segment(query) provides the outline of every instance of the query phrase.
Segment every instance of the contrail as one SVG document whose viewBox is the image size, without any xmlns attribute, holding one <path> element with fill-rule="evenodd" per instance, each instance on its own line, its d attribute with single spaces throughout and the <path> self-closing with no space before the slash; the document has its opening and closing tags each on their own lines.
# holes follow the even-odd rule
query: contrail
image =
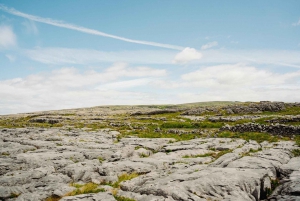
<svg viewBox="0 0 300 201">
<path fill-rule="evenodd" d="M 1 4 L 0 5 L 0 10 L 2 10 L 13 15 L 25 18 L 30 20 L 47 24 L 55 26 L 73 30 L 90 34 L 106 37 L 112 38 L 132 43 L 140 44 L 159 47 L 177 50 L 183 50 L 185 47 L 178 46 L 174 45 L 159 43 L 148 41 L 144 41 L 131 39 L 101 32 L 96 30 L 83 27 L 63 22 L 64 21 L 59 21 L 48 18 L 44 18 L 24 13 L 21 12 L 12 8 L 9 8 Z"/>
</svg>

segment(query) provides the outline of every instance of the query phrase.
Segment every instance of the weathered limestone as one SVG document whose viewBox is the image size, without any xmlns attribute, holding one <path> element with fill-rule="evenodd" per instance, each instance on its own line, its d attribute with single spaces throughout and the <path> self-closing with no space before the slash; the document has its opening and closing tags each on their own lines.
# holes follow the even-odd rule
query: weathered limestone
<svg viewBox="0 0 300 201">
<path fill-rule="evenodd" d="M 266 199 L 274 180 L 281 180 L 281 185 L 275 190 L 270 198 L 279 200 L 298 199 L 300 179 L 299 172 L 300 157 L 293 157 L 291 151 L 297 148 L 294 142 L 287 141 L 272 143 L 266 142 L 260 143 L 238 139 L 214 138 L 200 138 L 187 141 L 174 142 L 174 140 L 169 138 L 152 139 L 140 138 L 123 138 L 116 142 L 117 132 L 106 130 L 95 132 L 85 132 L 81 130 L 47 129 L 2 129 L 0 133 L 0 200 L 7 201 L 42 201 L 51 196 L 61 196 L 63 201 L 91 200 L 116 200 L 112 194 L 113 187 L 104 184 L 117 182 L 121 175 L 135 173 L 139 176 L 120 183 L 120 190 L 114 190 L 118 196 L 123 196 L 139 201 L 174 201 L 235 200 L 256 201 Z M 91 182 L 97 184 L 107 192 L 64 197 L 68 193 L 76 189 L 71 183 L 85 184 Z M 218 153 L 225 153 L 217 158 Z"/>
</svg>

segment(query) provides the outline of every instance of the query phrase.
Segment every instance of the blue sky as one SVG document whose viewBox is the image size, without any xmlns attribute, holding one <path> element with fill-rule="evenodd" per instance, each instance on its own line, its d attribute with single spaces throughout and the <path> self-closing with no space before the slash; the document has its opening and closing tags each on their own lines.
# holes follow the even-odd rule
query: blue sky
<svg viewBox="0 0 300 201">
<path fill-rule="evenodd" d="M 300 2 L 296 0 L 284 1 L 271 0 L 267 1 L 158 1 L 47 1 L 34 1 L 0 0 L 0 114 L 5 114 L 46 110 L 120 104 L 157 104 L 231 100 L 236 101 L 256 101 L 265 100 L 295 102 L 300 100 Z"/>
</svg>

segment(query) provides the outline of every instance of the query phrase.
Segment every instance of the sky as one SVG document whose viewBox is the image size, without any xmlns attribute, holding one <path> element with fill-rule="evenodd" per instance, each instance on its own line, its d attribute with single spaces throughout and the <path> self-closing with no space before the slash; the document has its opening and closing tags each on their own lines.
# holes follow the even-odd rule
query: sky
<svg viewBox="0 0 300 201">
<path fill-rule="evenodd" d="M 29 112 L 108 105 L 175 104 L 208 101 L 273 101 L 300 102 L 300 1 L 294 0 L 284 1 L 280 0 L 224 1 L 220 0 L 212 1 L 193 0 L 185 1 L 174 0 L 170 1 L 139 1 L 67 0 L 63 1 L 57 0 L 48 1 L 42 0 L 21 1 L 17 0 L 0 0 L 0 115 Z"/>
</svg>

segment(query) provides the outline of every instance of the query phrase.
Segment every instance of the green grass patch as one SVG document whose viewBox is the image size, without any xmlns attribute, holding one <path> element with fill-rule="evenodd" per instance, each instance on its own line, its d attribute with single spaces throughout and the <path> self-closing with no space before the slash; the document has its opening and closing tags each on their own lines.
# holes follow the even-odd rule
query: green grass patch
<svg viewBox="0 0 300 201">
<path fill-rule="evenodd" d="M 188 155 L 182 157 L 184 158 L 190 158 L 205 157 L 213 157 L 215 160 L 224 155 L 228 153 L 231 153 L 232 151 L 233 150 L 230 149 L 226 150 L 219 151 L 203 154 L 195 155 L 191 155 L 190 156 Z M 213 150 L 215 151 L 215 149 Z"/>
<path fill-rule="evenodd" d="M 112 184 L 111 186 L 115 188 L 119 188 L 120 187 L 120 183 L 127 180 L 130 180 L 139 176 L 139 174 L 135 172 L 134 172 L 130 174 L 125 173 L 119 176 L 118 177 L 118 181 Z"/>
<path fill-rule="evenodd" d="M 269 197 L 272 193 L 280 184 L 278 179 L 272 180 L 271 178 L 271 188 L 267 188 L 265 189 L 265 193 L 266 195 L 261 197 L 261 199 L 264 199 Z"/>
<path fill-rule="evenodd" d="M 300 136 L 299 135 L 295 137 L 295 139 L 296 145 L 300 147 Z"/>
<path fill-rule="evenodd" d="M 101 163 L 105 161 L 105 159 L 101 157 L 98 157 L 99 162 Z"/>
<path fill-rule="evenodd" d="M 198 122 L 194 123 L 188 122 L 171 122 L 163 123 L 161 126 L 161 128 L 221 128 L 225 124 L 221 122 L 216 122 L 204 121 L 202 122 Z"/>
<path fill-rule="evenodd" d="M 223 124 L 225 123 L 219 122 L 212 122 L 208 121 L 205 121 L 201 122 L 193 123 L 194 128 L 220 128 L 225 125 Z"/>
<path fill-rule="evenodd" d="M 105 192 L 105 189 L 101 188 L 98 188 L 98 185 L 94 183 L 88 183 L 83 185 L 77 184 L 72 184 L 70 185 L 74 187 L 77 188 L 73 191 L 65 195 L 68 196 L 73 196 L 83 194 L 94 193 Z"/>
<path fill-rule="evenodd" d="M 212 157 L 215 157 L 213 158 L 217 159 L 224 155 L 228 153 L 231 153 L 232 151 L 230 148 L 229 150 L 225 150 L 221 151 L 218 152 L 213 154 Z"/>
<path fill-rule="evenodd" d="M 213 153 L 208 153 L 204 154 L 192 155 L 186 155 L 181 158 L 193 158 L 204 157 L 208 157 L 213 155 Z"/>
<path fill-rule="evenodd" d="M 299 157 L 300 155 L 300 149 L 296 149 L 292 150 L 292 152 L 293 156 L 294 154 L 294 157 Z"/>
<path fill-rule="evenodd" d="M 118 201 L 136 201 L 133 199 L 121 196 L 115 195 L 114 194 L 114 198 Z"/>
<path fill-rule="evenodd" d="M 275 112 L 266 111 L 261 114 L 268 115 L 275 115 L 273 114 L 282 115 L 296 115 L 300 114 L 300 107 L 294 106 L 290 107 L 286 107 L 286 109 L 281 111 Z"/>
<path fill-rule="evenodd" d="M 189 133 L 191 134 L 184 134 L 180 135 L 171 133 L 165 133 L 149 132 L 141 132 L 135 136 L 142 138 L 172 138 L 176 140 L 177 141 L 182 141 L 194 139 L 198 137 L 201 137 L 201 135 L 197 134 Z"/>
<path fill-rule="evenodd" d="M 258 141 L 256 142 L 260 143 L 264 141 L 273 142 L 278 142 L 280 138 L 277 137 L 267 133 L 251 132 L 239 133 L 238 131 L 237 133 L 233 132 L 225 131 L 218 134 L 218 137 L 223 138 L 238 138 L 246 140 L 246 141 L 253 140 Z"/>
<path fill-rule="evenodd" d="M 59 201 L 62 197 L 55 195 L 53 195 L 45 199 L 45 201 Z"/>
<path fill-rule="evenodd" d="M 262 148 L 260 148 L 256 150 L 251 148 L 249 151 L 250 152 L 240 154 L 244 157 L 245 156 L 251 156 L 252 153 L 256 153 L 257 152 L 262 151 Z"/>
<path fill-rule="evenodd" d="M 189 122 L 166 122 L 168 123 L 163 123 L 161 126 L 161 128 L 194 128 L 194 126 Z"/>
</svg>

